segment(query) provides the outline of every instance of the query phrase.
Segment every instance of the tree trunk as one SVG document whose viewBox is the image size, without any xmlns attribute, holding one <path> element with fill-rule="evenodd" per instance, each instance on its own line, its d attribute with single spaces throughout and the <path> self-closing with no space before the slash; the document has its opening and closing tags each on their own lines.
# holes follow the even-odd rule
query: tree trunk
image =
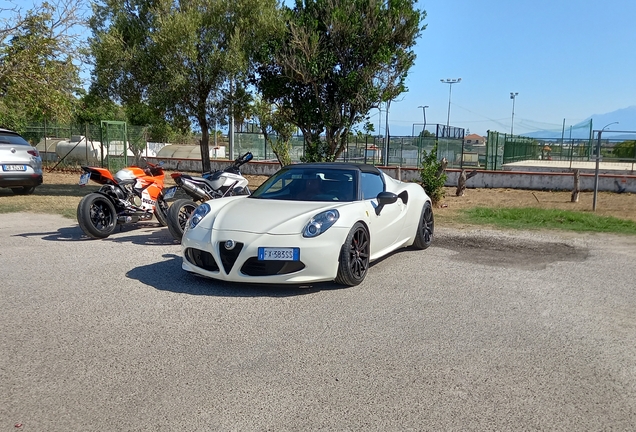
<svg viewBox="0 0 636 432">
<path fill-rule="evenodd" d="M 200 145 L 202 165 L 202 173 L 209 172 L 211 171 L 211 166 L 209 156 L 209 131 L 206 122 L 200 122 L 201 129 L 202 133 L 202 138 L 200 141 Z"/>
<path fill-rule="evenodd" d="M 467 178 L 466 177 L 466 170 L 464 169 L 463 168 L 458 178 L 458 182 L 456 192 L 456 196 L 463 196 L 466 186 L 465 186 Z"/>
<path fill-rule="evenodd" d="M 442 158 L 442 159 L 438 168 L 436 175 L 439 178 L 444 174 L 448 164 L 448 160 L 446 158 Z"/>
<path fill-rule="evenodd" d="M 574 179 L 574 182 L 573 189 L 571 197 L 571 202 L 579 202 L 580 184 L 580 173 L 578 169 L 574 171 L 573 175 Z"/>
</svg>

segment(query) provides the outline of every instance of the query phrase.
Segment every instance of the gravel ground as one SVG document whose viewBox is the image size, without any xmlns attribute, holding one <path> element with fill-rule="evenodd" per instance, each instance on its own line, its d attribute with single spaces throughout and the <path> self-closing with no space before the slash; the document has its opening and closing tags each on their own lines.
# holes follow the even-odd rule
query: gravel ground
<svg viewBox="0 0 636 432">
<path fill-rule="evenodd" d="M 432 430 L 636 430 L 636 266 L 636 240 L 632 237 L 439 229 L 433 246 L 425 251 L 400 251 L 374 264 L 364 284 L 348 289 L 325 283 L 308 288 L 233 285 L 194 277 L 180 270 L 179 248 L 166 229 L 153 224 L 129 227 L 105 240 L 87 240 L 73 221 L 55 215 L 0 214 L 0 430 L 44 431 L 169 430 Z"/>
</svg>

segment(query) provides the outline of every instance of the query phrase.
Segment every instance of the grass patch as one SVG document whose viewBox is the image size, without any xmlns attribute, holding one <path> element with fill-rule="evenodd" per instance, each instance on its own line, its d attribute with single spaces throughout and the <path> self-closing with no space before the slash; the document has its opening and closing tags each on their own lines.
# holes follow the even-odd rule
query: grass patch
<svg viewBox="0 0 636 432">
<path fill-rule="evenodd" d="M 466 221 L 470 223 L 493 225 L 498 227 L 518 229 L 554 229 L 581 232 L 592 232 L 615 233 L 636 235 L 636 222 L 609 216 L 602 216 L 592 213 L 554 209 L 524 208 L 489 208 L 477 207 L 462 211 Z"/>
</svg>

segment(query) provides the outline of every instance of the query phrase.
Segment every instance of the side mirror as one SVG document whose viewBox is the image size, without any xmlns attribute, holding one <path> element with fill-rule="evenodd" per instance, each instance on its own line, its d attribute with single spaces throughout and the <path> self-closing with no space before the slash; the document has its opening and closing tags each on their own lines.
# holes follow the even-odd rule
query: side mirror
<svg viewBox="0 0 636 432">
<path fill-rule="evenodd" d="M 393 204 L 397 201 L 398 197 L 397 195 L 391 192 L 380 192 L 377 196 L 378 205 L 375 210 L 377 216 L 378 215 L 379 215 L 382 209 L 385 205 Z"/>
</svg>

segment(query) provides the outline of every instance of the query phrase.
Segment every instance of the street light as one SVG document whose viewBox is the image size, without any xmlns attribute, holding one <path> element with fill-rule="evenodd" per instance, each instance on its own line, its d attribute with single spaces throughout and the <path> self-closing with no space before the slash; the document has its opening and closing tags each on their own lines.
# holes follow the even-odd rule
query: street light
<svg viewBox="0 0 636 432">
<path fill-rule="evenodd" d="M 445 126 L 449 127 L 450 114 L 451 106 L 451 98 L 452 86 L 453 84 L 461 82 L 461 78 L 456 78 L 458 79 L 442 79 L 440 80 L 442 83 L 449 84 L 449 102 L 448 106 L 447 125 Z"/>
<path fill-rule="evenodd" d="M 511 131 L 511 135 L 514 135 L 513 131 L 514 129 L 514 110 L 516 97 L 518 94 L 518 92 L 510 92 L 510 99 L 512 99 L 512 112 Z"/>
<path fill-rule="evenodd" d="M 599 176 L 600 154 L 601 144 L 601 135 L 604 130 L 608 127 L 614 124 L 618 124 L 620 122 L 613 122 L 603 127 L 599 132 L 596 149 L 596 162 L 594 183 L 593 206 L 593 211 L 596 211 L 597 201 L 598 188 Z"/>
<path fill-rule="evenodd" d="M 418 108 L 422 108 L 423 114 L 423 119 L 424 123 L 423 124 L 422 135 L 423 135 L 425 130 L 426 124 L 426 111 L 425 113 L 426 108 L 429 108 L 429 106 L 418 106 Z"/>
</svg>

